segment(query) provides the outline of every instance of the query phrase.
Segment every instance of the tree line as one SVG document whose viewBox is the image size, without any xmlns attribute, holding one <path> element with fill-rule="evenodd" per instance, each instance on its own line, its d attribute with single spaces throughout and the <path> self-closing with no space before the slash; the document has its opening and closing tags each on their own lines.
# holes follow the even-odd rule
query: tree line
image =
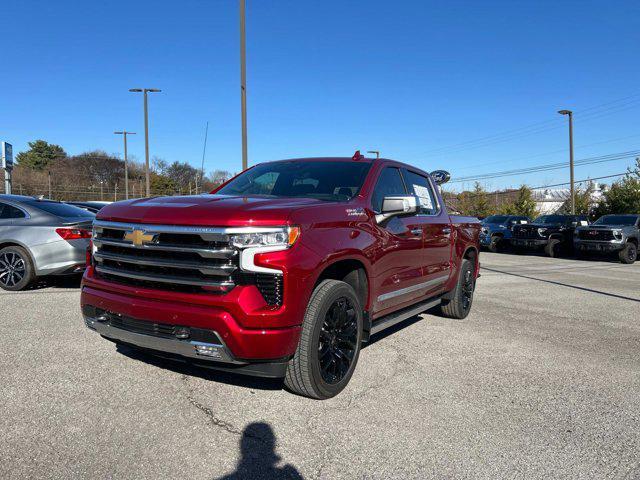
<svg viewBox="0 0 640 480">
<path fill-rule="evenodd" d="M 29 149 L 16 155 L 16 163 L 12 175 L 13 193 L 27 195 L 42 195 L 60 200 L 121 200 L 125 198 L 125 166 L 123 160 L 102 150 L 94 150 L 75 155 L 69 155 L 61 146 L 41 140 L 29 141 Z M 231 177 L 231 173 L 224 170 L 216 170 L 204 175 L 197 169 L 185 162 L 175 161 L 171 163 L 154 156 L 150 166 L 150 187 L 152 195 L 169 195 L 192 194 L 210 191 Z M 143 163 L 129 159 L 128 164 L 129 191 L 130 197 L 143 197 L 145 192 L 145 169 Z"/>
</svg>

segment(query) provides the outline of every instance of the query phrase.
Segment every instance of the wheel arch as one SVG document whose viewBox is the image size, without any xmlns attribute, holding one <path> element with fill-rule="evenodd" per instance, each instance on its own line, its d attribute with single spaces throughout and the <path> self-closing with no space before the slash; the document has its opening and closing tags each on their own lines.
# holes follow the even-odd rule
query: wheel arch
<svg viewBox="0 0 640 480">
<path fill-rule="evenodd" d="M 0 250 L 9 247 L 19 247 L 25 250 L 34 268 L 37 272 L 37 268 L 34 256 L 28 247 L 20 242 L 14 240 L 8 241 L 0 241 Z"/>
</svg>

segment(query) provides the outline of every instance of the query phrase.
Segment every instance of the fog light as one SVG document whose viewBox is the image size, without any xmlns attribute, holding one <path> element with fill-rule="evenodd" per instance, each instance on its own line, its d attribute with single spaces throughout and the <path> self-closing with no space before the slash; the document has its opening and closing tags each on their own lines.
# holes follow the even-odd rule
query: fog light
<svg viewBox="0 0 640 480">
<path fill-rule="evenodd" d="M 195 350 L 198 355 L 216 358 L 222 358 L 219 347 L 207 344 L 195 344 Z"/>
<path fill-rule="evenodd" d="M 94 329 L 95 331 L 95 319 L 92 317 L 85 316 L 84 318 L 86 326 L 91 329 Z"/>
<path fill-rule="evenodd" d="M 176 327 L 174 331 L 175 337 L 179 339 L 186 339 L 190 337 L 190 329 L 187 327 Z"/>
</svg>

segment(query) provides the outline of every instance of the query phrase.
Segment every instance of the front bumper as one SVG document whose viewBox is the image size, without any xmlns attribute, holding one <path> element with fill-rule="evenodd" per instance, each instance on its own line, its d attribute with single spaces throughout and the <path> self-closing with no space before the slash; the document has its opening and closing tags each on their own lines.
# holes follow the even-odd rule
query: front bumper
<svg viewBox="0 0 640 480">
<path fill-rule="evenodd" d="M 511 238 L 511 244 L 515 246 L 525 247 L 532 248 L 538 248 L 547 245 L 549 239 L 515 239 Z"/>
<path fill-rule="evenodd" d="M 297 348 L 300 332 L 300 326 L 263 329 L 243 327 L 230 312 L 219 306 L 191 304 L 167 300 L 151 299 L 100 290 L 83 285 L 81 296 L 81 303 L 86 325 L 110 340 L 131 345 L 136 347 L 178 356 L 183 359 L 205 363 L 213 368 L 226 369 L 257 375 L 276 377 L 284 375 L 284 367 Z M 111 316 L 129 319 L 149 326 L 143 333 L 128 331 L 115 325 Z M 198 333 L 186 339 L 168 336 L 160 338 L 155 330 L 162 331 L 164 327 L 180 327 Z M 201 355 L 196 347 L 204 342 L 216 356 Z M 203 338 L 204 332 L 209 334 L 209 338 Z M 106 314 L 106 320 L 98 319 Z M 278 364 L 277 367 L 262 364 Z"/>
<path fill-rule="evenodd" d="M 479 240 L 481 245 L 484 246 L 489 246 L 491 242 L 491 236 L 487 234 L 482 234 L 482 232 L 479 236 Z"/>
<path fill-rule="evenodd" d="M 619 251 L 624 247 L 625 243 L 624 241 L 586 241 L 580 240 L 574 242 L 574 248 L 580 251 L 591 252 L 603 252 L 603 253 Z"/>
</svg>

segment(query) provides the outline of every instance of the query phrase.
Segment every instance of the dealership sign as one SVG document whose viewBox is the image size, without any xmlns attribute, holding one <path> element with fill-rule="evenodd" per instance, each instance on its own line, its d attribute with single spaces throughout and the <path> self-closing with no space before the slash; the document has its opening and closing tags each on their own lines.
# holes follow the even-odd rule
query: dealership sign
<svg viewBox="0 0 640 480">
<path fill-rule="evenodd" d="M 1 150 L 2 169 L 13 169 L 13 162 L 12 145 L 6 142 L 1 142 L 0 144 Z"/>
</svg>

